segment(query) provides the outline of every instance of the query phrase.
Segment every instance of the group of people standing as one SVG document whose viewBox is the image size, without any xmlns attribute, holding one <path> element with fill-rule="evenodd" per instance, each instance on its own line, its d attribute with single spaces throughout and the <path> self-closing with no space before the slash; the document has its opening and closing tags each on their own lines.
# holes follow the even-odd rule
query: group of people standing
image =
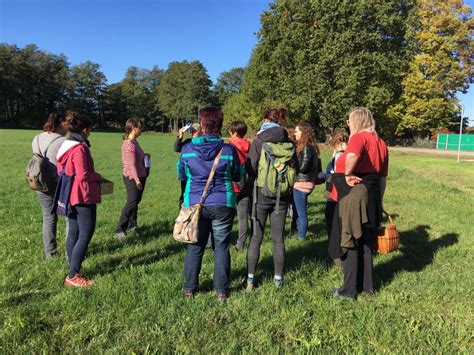
<svg viewBox="0 0 474 355">
<path fill-rule="evenodd" d="M 308 197 L 317 185 L 326 182 L 326 219 L 330 257 L 342 264 L 344 282 L 342 286 L 332 291 L 335 296 L 355 299 L 360 292 L 373 293 L 371 244 L 381 223 L 382 201 L 388 169 L 388 152 L 385 144 L 376 133 L 374 119 L 367 108 L 354 108 L 349 115 L 350 140 L 344 133 L 336 133 L 331 143 L 335 153 L 325 172 L 322 172 L 320 154 L 311 125 L 303 122 L 295 126 L 294 134 L 285 125 L 288 114 L 285 109 L 269 109 L 265 111 L 260 129 L 251 143 L 246 137 L 247 127 L 244 122 L 234 121 L 227 127 L 231 138 L 226 144 L 221 136 L 224 118 L 222 111 L 214 106 L 199 110 L 199 123 L 189 127 L 193 138 L 184 140 L 182 129 L 173 149 L 181 153 L 177 166 L 181 187 L 180 205 L 187 207 L 199 204 L 216 157 L 218 161 L 210 187 L 202 205 L 197 244 L 188 244 L 184 264 L 184 296 L 193 298 L 199 287 L 199 277 L 203 255 L 207 245 L 214 251 L 214 286 L 219 300 L 226 300 L 230 294 L 230 281 L 231 259 L 230 254 L 231 232 L 235 214 L 238 218 L 239 231 L 235 249 L 244 250 L 248 237 L 247 258 L 247 274 L 244 280 L 246 290 L 251 291 L 257 283 L 256 274 L 266 222 L 270 221 L 270 235 L 273 243 L 274 285 L 282 288 L 285 268 L 285 222 L 290 205 L 292 212 L 291 230 L 297 233 L 298 239 L 305 240 L 308 227 Z M 95 172 L 88 138 L 92 124 L 86 117 L 75 114 L 63 116 L 52 113 L 44 127 L 45 132 L 35 137 L 32 147 L 48 157 L 59 173 L 75 176 L 71 192 L 71 214 L 67 219 L 67 254 L 70 266 L 64 286 L 90 286 L 93 282 L 82 277 L 79 272 L 89 242 L 94 232 L 96 217 L 96 204 L 100 202 L 100 175 Z M 127 201 L 120 216 L 115 233 L 116 238 L 125 238 L 128 231 L 137 228 L 137 212 L 149 172 L 148 155 L 144 153 L 137 141 L 142 129 L 142 121 L 132 118 L 127 121 L 122 147 L 123 181 L 127 191 Z M 43 241 L 47 258 L 56 254 L 55 234 L 57 217 L 50 214 L 52 199 L 51 195 L 37 192 L 43 211 Z M 292 186 L 271 194 L 261 180 L 268 179 L 269 166 L 262 163 L 268 151 L 282 146 L 285 155 L 272 159 L 270 164 L 277 172 L 278 183 Z M 358 220 L 359 228 L 352 228 Z M 361 207 L 355 212 L 357 203 Z M 68 138 L 63 137 L 69 131 Z"/>
</svg>

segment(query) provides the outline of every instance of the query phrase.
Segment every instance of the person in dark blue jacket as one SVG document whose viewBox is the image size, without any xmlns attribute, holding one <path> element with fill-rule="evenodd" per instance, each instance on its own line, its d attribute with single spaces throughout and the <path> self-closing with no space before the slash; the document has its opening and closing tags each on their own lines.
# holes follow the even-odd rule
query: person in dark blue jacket
<svg viewBox="0 0 474 355">
<path fill-rule="evenodd" d="M 193 297 L 199 286 L 199 276 L 203 254 L 210 234 L 212 239 L 212 247 L 214 251 L 214 287 L 218 295 L 218 300 L 226 300 L 229 296 L 230 270 L 230 257 L 229 248 L 230 238 L 236 205 L 236 196 L 232 181 L 240 181 L 240 165 L 238 156 L 234 147 L 225 143 L 220 137 L 223 121 L 223 113 L 219 108 L 209 107 L 200 110 L 199 115 L 203 135 L 192 139 L 191 143 L 184 146 L 178 163 L 178 174 L 180 180 L 187 180 L 184 196 L 183 206 L 188 207 L 199 203 L 212 167 L 214 159 L 222 149 L 222 153 L 214 177 L 203 205 L 201 217 L 199 223 L 199 234 L 197 243 L 187 245 L 187 252 L 185 257 L 184 274 L 185 278 L 184 293 L 185 297 Z"/>
</svg>

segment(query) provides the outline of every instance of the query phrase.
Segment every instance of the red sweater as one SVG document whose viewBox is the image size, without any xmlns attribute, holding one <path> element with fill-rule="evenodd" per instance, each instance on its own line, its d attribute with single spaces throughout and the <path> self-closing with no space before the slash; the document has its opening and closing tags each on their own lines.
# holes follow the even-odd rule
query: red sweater
<svg viewBox="0 0 474 355">
<path fill-rule="evenodd" d="M 122 146 L 123 175 L 138 182 L 141 181 L 138 179 L 146 176 L 146 169 L 144 163 L 144 153 L 139 144 L 136 140 L 124 140 Z"/>
<path fill-rule="evenodd" d="M 57 159 L 58 174 L 60 174 L 65 165 L 65 173 L 70 176 L 75 175 L 71 189 L 70 202 L 72 206 L 80 204 L 96 204 L 101 202 L 100 188 L 99 183 L 101 176 L 94 171 L 94 163 L 89 149 L 86 143 L 80 143 L 76 141 L 66 140 L 61 146 L 58 152 Z"/>
<path fill-rule="evenodd" d="M 229 140 L 229 144 L 230 144 L 235 147 L 238 154 L 240 166 L 243 168 L 245 161 L 247 158 L 251 143 L 250 142 L 250 141 L 244 138 L 234 138 Z M 238 193 L 241 191 L 235 182 L 233 182 L 235 192 Z"/>
</svg>

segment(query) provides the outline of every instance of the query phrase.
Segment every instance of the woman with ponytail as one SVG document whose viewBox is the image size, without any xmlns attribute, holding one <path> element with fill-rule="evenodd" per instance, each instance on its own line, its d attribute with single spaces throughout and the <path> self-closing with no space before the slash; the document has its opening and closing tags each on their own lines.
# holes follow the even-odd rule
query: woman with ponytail
<svg viewBox="0 0 474 355">
<path fill-rule="evenodd" d="M 67 132 L 67 126 L 65 116 L 57 113 L 51 113 L 43 127 L 43 132 L 35 136 L 32 143 L 32 148 L 33 154 L 37 154 L 47 158 L 47 163 L 48 176 L 57 177 L 57 161 L 56 157 L 59 149 L 65 139 L 64 137 Z M 57 244 L 56 240 L 57 224 L 57 216 L 51 213 L 51 207 L 53 200 L 54 189 L 46 192 L 35 190 L 42 209 L 43 220 L 42 221 L 42 235 L 45 257 L 50 258 L 57 255 Z"/>
<path fill-rule="evenodd" d="M 137 139 L 141 134 L 143 124 L 141 120 L 137 118 L 129 118 L 126 123 L 122 146 L 123 178 L 127 193 L 127 200 L 120 217 L 114 236 L 119 239 L 126 237 L 126 230 L 135 230 L 137 227 L 137 218 L 138 206 L 142 198 L 143 193 L 147 177 L 147 170 L 145 166 L 145 154 L 139 144 Z"/>
<path fill-rule="evenodd" d="M 88 117 L 74 113 L 68 113 L 66 117 L 69 131 L 69 137 L 60 147 L 57 157 L 59 174 L 62 172 L 68 176 L 74 176 L 71 188 L 69 200 L 71 207 L 71 215 L 69 215 L 69 228 L 66 246 L 69 263 L 68 275 L 64 281 L 64 286 L 75 287 L 86 287 L 92 285 L 94 281 L 83 278 L 79 273 L 89 244 L 95 231 L 97 204 L 101 202 L 100 188 L 99 183 L 101 176 L 94 169 L 94 164 L 90 150 L 90 144 L 88 140 L 91 130 L 91 121 Z"/>
</svg>

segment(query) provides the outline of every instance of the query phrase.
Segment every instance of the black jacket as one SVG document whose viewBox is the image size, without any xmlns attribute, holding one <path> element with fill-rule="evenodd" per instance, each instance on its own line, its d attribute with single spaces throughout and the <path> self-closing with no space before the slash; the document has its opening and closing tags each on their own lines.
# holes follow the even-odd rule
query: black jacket
<svg viewBox="0 0 474 355">
<path fill-rule="evenodd" d="M 285 129 L 281 127 L 274 127 L 266 130 L 257 135 L 257 137 L 252 142 L 245 165 L 246 172 L 252 177 L 256 178 L 258 174 L 258 166 L 263 144 L 267 142 L 272 143 L 286 143 L 291 142 Z M 276 200 L 259 193 L 258 188 L 257 193 L 257 204 L 274 205 Z M 280 203 L 291 203 L 291 195 L 287 195 L 282 195 L 280 199 Z M 297 158 L 295 152 L 294 160 L 290 163 L 297 169 Z"/>
<path fill-rule="evenodd" d="M 319 167 L 319 158 L 313 145 L 306 145 L 302 151 L 298 155 L 298 173 L 296 177 L 296 182 L 311 182 L 315 183 L 317 178 Z"/>
<path fill-rule="evenodd" d="M 188 138 L 183 141 L 183 138 L 179 138 L 179 136 L 178 135 L 174 144 L 174 151 L 177 152 L 181 152 L 183 146 L 191 142 L 192 140 L 192 138 Z"/>
</svg>

